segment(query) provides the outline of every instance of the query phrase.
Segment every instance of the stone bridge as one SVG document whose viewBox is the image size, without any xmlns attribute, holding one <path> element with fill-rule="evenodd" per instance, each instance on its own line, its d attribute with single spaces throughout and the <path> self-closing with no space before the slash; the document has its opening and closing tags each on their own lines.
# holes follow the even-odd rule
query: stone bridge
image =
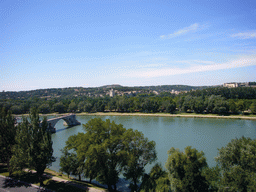
<svg viewBox="0 0 256 192">
<path fill-rule="evenodd" d="M 58 121 L 62 119 L 64 120 L 66 124 L 70 127 L 72 126 L 81 125 L 81 124 L 78 120 L 77 122 L 76 115 L 74 114 L 70 114 L 66 115 L 50 119 L 47 120 L 48 126 L 48 130 L 53 133 L 57 132 L 56 131 L 55 126 Z"/>
</svg>

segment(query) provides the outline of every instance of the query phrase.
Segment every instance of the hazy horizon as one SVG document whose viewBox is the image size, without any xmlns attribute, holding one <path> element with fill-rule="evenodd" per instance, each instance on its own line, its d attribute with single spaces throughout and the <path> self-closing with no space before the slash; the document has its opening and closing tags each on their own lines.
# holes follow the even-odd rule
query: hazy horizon
<svg viewBox="0 0 256 192">
<path fill-rule="evenodd" d="M 116 1 L 112 0 L 100 1 L 95 0 L 57 1 L 2 0 L 0 6 L 0 91 L 21 91 L 54 88 L 81 87 L 87 88 L 115 84 L 132 87 L 137 86 L 179 85 L 200 86 L 212 86 L 232 82 L 256 82 L 256 27 L 255 23 L 256 11 L 256 2 L 252 0 L 243 1 L 235 0 L 231 2 L 219 0 L 214 1 L 162 0 L 147 1 L 143 0 L 122 0 Z"/>
<path fill-rule="evenodd" d="M 108 85 L 103 85 L 92 87 L 84 87 L 80 86 L 68 87 L 57 87 L 47 88 L 43 88 L 27 90 L 14 91 L 2 90 L 3 93 L 3 91 L 6 92 L 11 92 L 30 91 L 40 90 L 49 89 L 58 89 L 75 88 L 86 88 L 84 89 L 91 88 L 98 88 L 107 86 L 111 86 L 115 85 L 125 87 L 144 87 L 144 86 L 139 86 L 141 85 L 135 86 L 125 86 L 118 84 L 112 84 Z M 183 86 L 200 87 L 208 87 L 213 86 L 211 87 L 217 86 L 221 86 L 224 84 L 214 85 L 192 85 L 178 84 L 174 84 L 166 85 L 168 84 L 165 84 L 161 85 L 145 85 L 145 87 L 148 86 L 150 87 L 151 86 L 178 86 L 182 85 Z M 228 83 L 246 83 L 244 82 L 225 82 Z"/>
</svg>

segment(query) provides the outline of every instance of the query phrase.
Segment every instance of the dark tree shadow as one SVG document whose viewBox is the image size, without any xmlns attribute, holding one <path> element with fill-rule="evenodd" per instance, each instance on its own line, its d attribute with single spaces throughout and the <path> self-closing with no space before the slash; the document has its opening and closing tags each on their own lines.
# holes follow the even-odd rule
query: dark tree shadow
<svg viewBox="0 0 256 192">
<path fill-rule="evenodd" d="M 3 188 L 15 188 L 24 186 L 27 187 L 31 187 L 31 184 L 27 183 L 23 181 L 21 181 L 14 179 L 10 178 L 6 178 L 4 182 Z"/>
<path fill-rule="evenodd" d="M 47 182 L 46 187 L 50 189 L 55 191 L 56 192 L 82 192 L 89 191 L 89 188 L 87 187 L 81 186 L 83 185 L 78 185 L 70 181 L 71 182 L 59 182 L 51 180 Z"/>
</svg>

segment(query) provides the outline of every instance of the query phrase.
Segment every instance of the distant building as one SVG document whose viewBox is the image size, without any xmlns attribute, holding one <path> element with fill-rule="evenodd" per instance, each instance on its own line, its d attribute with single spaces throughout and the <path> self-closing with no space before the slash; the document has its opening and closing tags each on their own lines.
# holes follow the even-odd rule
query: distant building
<svg viewBox="0 0 256 192">
<path fill-rule="evenodd" d="M 109 95 L 111 96 L 109 97 L 114 97 L 115 95 L 115 93 L 113 89 L 111 89 Z"/>
<path fill-rule="evenodd" d="M 225 83 L 224 82 L 223 87 L 233 88 L 238 87 L 249 87 L 250 86 L 248 82 L 246 83 L 238 83 L 232 82 L 234 83 Z"/>
<path fill-rule="evenodd" d="M 176 94 L 177 95 L 181 93 L 182 92 L 173 90 L 169 93 L 174 94 Z"/>
<path fill-rule="evenodd" d="M 238 87 L 238 83 L 225 83 L 224 82 L 223 87 L 225 87 L 231 88 Z"/>
</svg>

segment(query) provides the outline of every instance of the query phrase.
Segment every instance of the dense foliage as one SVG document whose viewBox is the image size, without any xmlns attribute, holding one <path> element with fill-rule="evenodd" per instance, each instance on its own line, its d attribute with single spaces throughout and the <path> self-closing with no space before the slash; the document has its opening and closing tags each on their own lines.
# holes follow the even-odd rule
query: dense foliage
<svg viewBox="0 0 256 192">
<path fill-rule="evenodd" d="M 74 171 L 73 166 L 73 162 L 68 160 L 72 158 L 72 153 L 68 154 L 67 149 L 74 151 L 77 156 L 80 165 L 83 169 L 83 173 L 91 180 L 95 178 L 102 183 L 107 185 L 109 191 L 116 191 L 116 184 L 119 180 L 119 176 L 122 172 L 126 178 L 131 181 L 130 189 L 137 192 L 139 180 L 145 171 L 144 168 L 147 164 L 152 162 L 156 159 L 155 142 L 151 141 L 144 137 L 142 133 L 131 129 L 125 129 L 122 124 L 117 125 L 114 121 L 110 122 L 108 118 L 105 122 L 99 118 L 95 118 L 90 120 L 84 127 L 86 133 L 80 133 L 70 137 L 66 143 L 66 146 L 63 150 L 63 155 L 61 158 L 61 169 L 68 174 Z"/>
<path fill-rule="evenodd" d="M 13 148 L 16 143 L 15 140 L 16 133 L 15 120 L 10 111 L 6 111 L 4 107 L 0 112 L 0 154 L 1 154 L 0 158 L 1 162 L 7 163 L 8 169 L 11 175 L 11 173 L 12 173 L 10 168 L 9 163 L 13 153 Z"/>
<path fill-rule="evenodd" d="M 221 168 L 222 176 L 219 188 L 222 191 L 239 191 L 243 192 L 250 191 L 256 191 L 256 141 L 249 138 L 243 137 L 239 139 L 233 139 L 226 147 L 222 147 L 219 151 L 219 155 L 216 159 Z"/>
<path fill-rule="evenodd" d="M 193 112 L 201 114 L 205 113 L 222 114 L 256 113 L 256 88 L 250 87 L 239 87 L 235 88 L 215 87 L 193 90 L 189 89 L 189 92 L 183 92 L 177 95 L 171 94 L 169 90 L 170 86 L 153 86 L 149 87 L 138 87 L 134 88 L 124 87 L 116 87 L 115 90 L 120 94 L 113 97 L 106 95 L 110 89 L 105 87 L 88 89 L 80 88 L 52 89 L 42 90 L 38 90 L 27 92 L 8 92 L 0 93 L 0 108 L 3 107 L 15 114 L 21 114 L 28 113 L 32 107 L 38 108 L 40 113 L 45 114 L 55 112 L 59 113 L 72 112 L 106 112 L 110 111 L 123 112 L 138 112 L 151 113 L 162 112 L 169 113 L 186 112 L 188 113 Z M 188 86 L 179 86 L 180 89 L 184 88 L 188 89 Z"/>
<path fill-rule="evenodd" d="M 209 187 L 209 186 L 204 175 L 202 174 L 203 168 L 207 167 L 207 164 L 206 159 L 203 152 L 199 152 L 195 149 L 189 146 L 185 148 L 184 152 L 182 152 L 178 149 L 176 149 L 172 147 L 168 152 L 169 155 L 166 163 L 166 167 L 168 172 L 171 185 L 171 189 L 174 191 L 191 191 L 196 192 L 207 191 Z"/>
<path fill-rule="evenodd" d="M 51 135 L 47 129 L 48 126 L 46 118 L 44 118 L 41 124 L 37 110 L 33 108 L 30 114 L 30 123 L 27 118 L 23 118 L 22 123 L 17 126 L 17 130 L 16 134 L 15 139 L 16 144 L 14 146 L 12 150 L 13 154 L 10 161 L 11 168 L 14 170 L 22 170 L 25 168 L 35 169 L 37 173 L 38 178 L 40 182 L 40 185 L 43 185 L 43 181 L 42 176 L 46 167 L 56 160 L 53 156 L 53 150 L 52 146 Z"/>
</svg>

